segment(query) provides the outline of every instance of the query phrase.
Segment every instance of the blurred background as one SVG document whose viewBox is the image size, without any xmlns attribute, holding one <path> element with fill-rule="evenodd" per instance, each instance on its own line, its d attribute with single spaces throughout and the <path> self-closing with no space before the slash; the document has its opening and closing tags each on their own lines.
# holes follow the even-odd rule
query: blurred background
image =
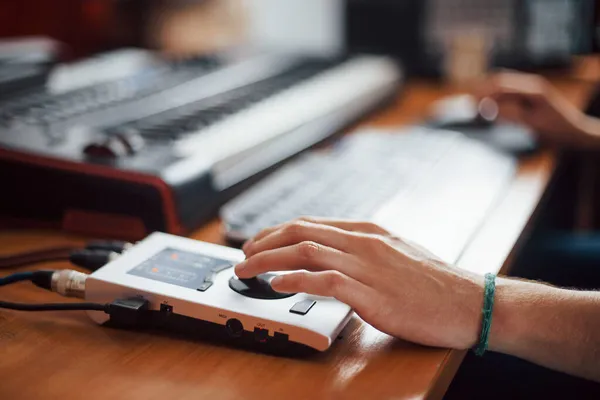
<svg viewBox="0 0 600 400">
<path fill-rule="evenodd" d="M 101 51 L 127 46 L 146 47 L 172 53 L 196 53 L 236 45 L 242 45 L 284 50 L 320 53 L 355 51 L 378 52 L 397 55 L 411 72 L 429 75 L 451 74 L 456 76 L 493 66 L 527 69 L 564 65 L 570 61 L 573 54 L 584 54 L 596 51 L 596 24 L 598 18 L 595 0 L 485 0 L 291 0 L 283 2 L 275 0 L 65 0 L 58 2 L 39 0 L 3 0 L 0 9 L 0 37 L 40 35 L 48 36 L 68 45 L 70 57 L 80 57 Z"/>
<path fill-rule="evenodd" d="M 464 116 L 477 137 L 503 149 L 533 151 L 536 145 L 530 133 L 510 126 L 511 136 L 495 126 L 483 136 L 476 102 L 453 97 L 494 70 L 509 68 L 557 76 L 557 85 L 566 79 L 594 82 L 600 78 L 598 1 L 590 0 L 63 0 L 0 0 L 0 149 L 12 149 L 29 164 L 35 163 L 30 154 L 42 154 L 77 166 L 110 167 L 122 186 L 112 205 L 95 200 L 104 194 L 102 184 L 113 184 L 82 174 L 76 177 L 87 190 L 72 191 L 72 177 L 58 176 L 52 164 L 23 176 L 22 164 L 6 159 L 3 168 L 16 168 L 11 182 L 11 205 L 0 209 L 5 219 L 52 221 L 52 226 L 96 233 L 111 236 L 123 233 L 122 226 L 136 226 L 129 236 L 142 237 L 153 229 L 185 234 L 215 216 L 219 207 L 287 160 L 349 128 L 383 106 L 392 104 L 380 120 L 396 125 L 407 122 L 407 116 L 422 123 L 430 109 L 446 128 Z M 175 205 L 154 187 L 133 189 L 125 175 L 132 170 L 167 184 L 176 199 Z M 22 199 L 41 199 L 49 193 L 56 197 L 53 201 L 25 203 Z M 439 114 L 433 102 L 450 95 Z M 578 107 L 584 105 L 590 96 L 573 96 Z M 31 178 L 41 184 L 26 188 L 20 183 Z M 213 162 L 208 173 L 201 159 Z M 143 197 L 146 211 L 136 206 Z M 406 111 L 398 113 L 401 97 Z M 574 85 L 562 86 L 569 95 Z M 107 215 L 114 217 L 108 225 Z"/>
</svg>

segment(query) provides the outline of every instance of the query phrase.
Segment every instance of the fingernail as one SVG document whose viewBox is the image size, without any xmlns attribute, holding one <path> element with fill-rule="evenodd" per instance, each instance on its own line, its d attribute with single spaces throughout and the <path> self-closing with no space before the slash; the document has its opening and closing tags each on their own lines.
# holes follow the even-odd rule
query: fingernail
<svg viewBox="0 0 600 400">
<path fill-rule="evenodd" d="M 247 240 L 249 241 L 246 241 L 242 247 L 243 252 L 246 253 L 252 242 L 252 240 Z"/>
<path fill-rule="evenodd" d="M 274 276 L 276 277 L 272 278 L 270 282 L 271 286 L 276 286 L 282 283 L 283 281 L 283 276 Z"/>
<path fill-rule="evenodd" d="M 238 264 L 235 267 L 235 271 L 237 275 L 238 272 L 242 272 L 246 269 L 247 263 L 246 261 L 242 261 L 242 262 Z"/>
</svg>

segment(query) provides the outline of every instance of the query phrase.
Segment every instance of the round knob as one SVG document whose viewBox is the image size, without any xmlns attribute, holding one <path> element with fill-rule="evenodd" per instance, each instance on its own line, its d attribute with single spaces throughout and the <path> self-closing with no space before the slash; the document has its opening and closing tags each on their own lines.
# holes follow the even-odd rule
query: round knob
<svg viewBox="0 0 600 400">
<path fill-rule="evenodd" d="M 87 156 L 97 158 L 114 159 L 128 155 L 128 150 L 121 140 L 117 138 L 108 138 L 102 141 L 93 143 L 86 145 L 83 151 Z"/>
<path fill-rule="evenodd" d="M 270 280 L 276 275 L 267 273 L 259 275 L 257 277 L 249 279 L 240 279 L 234 276 L 230 279 L 229 284 L 231 289 L 240 294 L 251 298 L 268 300 L 271 299 L 280 299 L 293 296 L 295 294 L 283 293 L 277 292 L 270 287 Z"/>
<path fill-rule="evenodd" d="M 144 140 L 137 129 L 131 128 L 126 128 L 122 130 L 116 131 L 114 135 L 117 139 L 121 141 L 126 148 L 129 154 L 134 154 L 141 150 L 144 146 Z"/>
</svg>

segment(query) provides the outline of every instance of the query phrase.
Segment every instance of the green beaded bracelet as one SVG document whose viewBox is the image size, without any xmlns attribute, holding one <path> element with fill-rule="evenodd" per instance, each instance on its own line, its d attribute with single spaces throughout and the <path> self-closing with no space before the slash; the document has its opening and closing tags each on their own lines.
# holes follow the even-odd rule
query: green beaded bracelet
<svg viewBox="0 0 600 400">
<path fill-rule="evenodd" d="M 495 275 L 488 272 L 485 276 L 484 297 L 484 302 L 482 312 L 482 327 L 479 342 L 475 348 L 474 351 L 477 356 L 483 356 L 488 347 L 489 337 L 491 329 L 492 317 L 494 303 L 495 287 Z"/>
</svg>

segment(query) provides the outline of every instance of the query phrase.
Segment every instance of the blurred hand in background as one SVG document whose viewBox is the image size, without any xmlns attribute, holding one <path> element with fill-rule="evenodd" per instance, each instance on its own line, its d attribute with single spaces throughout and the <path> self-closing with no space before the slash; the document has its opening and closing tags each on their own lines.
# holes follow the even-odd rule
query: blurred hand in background
<svg viewBox="0 0 600 400">
<path fill-rule="evenodd" d="M 539 75 L 511 72 L 505 72 L 494 75 L 483 83 L 478 89 L 476 94 L 479 99 L 490 98 L 498 104 L 498 119 L 524 124 L 529 126 L 538 136 L 541 141 L 550 144 L 576 148 L 600 147 L 600 122 L 596 119 L 588 116 L 572 104 L 545 79 Z"/>
</svg>

